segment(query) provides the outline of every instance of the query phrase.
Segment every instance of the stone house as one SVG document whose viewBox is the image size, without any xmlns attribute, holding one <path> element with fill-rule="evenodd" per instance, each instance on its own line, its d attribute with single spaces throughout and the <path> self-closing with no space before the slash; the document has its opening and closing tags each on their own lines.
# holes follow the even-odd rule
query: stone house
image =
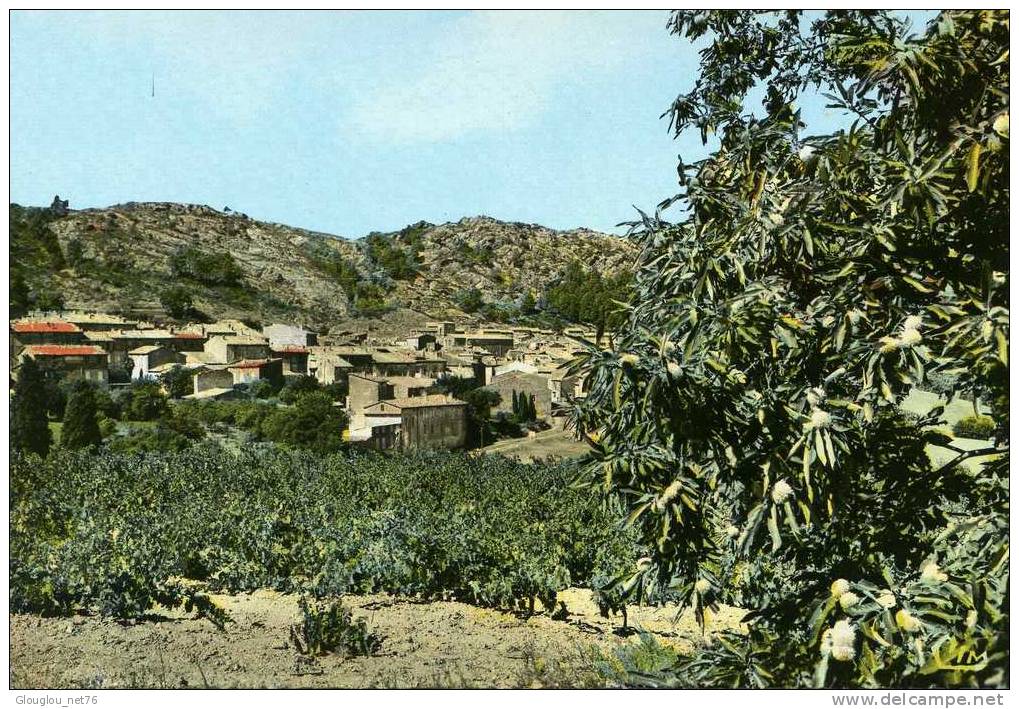
<svg viewBox="0 0 1019 709">
<path fill-rule="evenodd" d="M 166 364 L 184 364 L 186 357 L 169 347 L 158 345 L 146 345 L 130 351 L 129 356 L 132 362 L 131 380 L 144 380 L 156 378 L 156 374 L 153 370 Z"/>
<path fill-rule="evenodd" d="M 368 427 L 374 422 L 388 420 L 387 425 L 398 415 L 400 422 L 399 447 L 403 449 L 430 448 L 459 449 L 466 445 L 467 429 L 466 403 L 439 394 L 412 398 L 383 400 L 366 408 L 363 414 Z"/>
<path fill-rule="evenodd" d="M 308 365 L 308 373 L 313 376 L 323 385 L 338 383 L 346 384 L 350 373 L 354 371 L 354 366 L 344 358 L 338 355 L 326 353 L 313 353 L 309 354 Z"/>
<path fill-rule="evenodd" d="M 363 413 L 370 406 L 384 399 L 395 398 L 393 386 L 383 379 L 363 374 L 351 373 L 348 378 L 348 387 L 347 406 L 351 419 L 351 429 L 361 429 L 365 424 Z"/>
<path fill-rule="evenodd" d="M 439 391 L 436 385 L 437 379 L 429 377 L 418 377 L 396 376 L 385 378 L 385 383 L 389 385 L 392 391 L 391 398 L 399 399 L 416 397 L 439 393 Z"/>
<path fill-rule="evenodd" d="M 283 376 L 282 359 L 255 359 L 243 360 L 230 364 L 227 368 L 233 376 L 233 382 L 234 386 L 241 384 L 250 384 L 260 381 L 268 381 L 274 385 L 282 385 Z"/>
<path fill-rule="evenodd" d="M 403 339 L 401 343 L 406 348 L 419 351 L 428 349 L 433 350 L 436 348 L 437 340 L 435 333 L 425 331 L 413 334 Z"/>
<path fill-rule="evenodd" d="M 444 350 L 440 354 L 446 364 L 445 373 L 459 378 L 472 379 L 480 383 L 484 383 L 485 369 L 481 355 L 468 352 L 448 352 Z"/>
<path fill-rule="evenodd" d="M 514 338 L 512 332 L 494 331 L 481 331 L 458 333 L 454 333 L 447 338 L 450 346 L 456 348 L 465 348 L 476 347 L 484 350 L 496 357 L 504 357 L 514 346 Z"/>
<path fill-rule="evenodd" d="M 192 368 L 193 392 L 197 395 L 208 390 L 233 388 L 234 382 L 234 376 L 226 365 L 205 365 Z"/>
<path fill-rule="evenodd" d="M 146 346 L 160 346 L 172 349 L 175 341 L 174 335 L 168 330 L 162 329 L 129 330 L 109 332 L 109 340 L 104 341 L 94 340 L 97 344 L 106 344 L 111 366 L 124 367 L 131 365 L 129 353 L 135 349 Z"/>
<path fill-rule="evenodd" d="M 278 350 L 289 346 L 302 347 L 314 346 L 318 344 L 317 334 L 294 325 L 276 323 L 263 327 L 262 334 L 269 342 L 272 348 Z"/>
<path fill-rule="evenodd" d="M 548 380 L 548 387 L 550 394 L 550 402 L 553 406 L 570 404 L 574 400 L 583 398 L 586 394 L 586 383 L 584 378 L 578 375 L 570 375 L 566 367 L 560 367 L 552 372 Z"/>
<path fill-rule="evenodd" d="M 317 358 L 328 356 L 333 357 L 338 357 L 350 365 L 353 372 L 372 373 L 372 350 L 368 348 L 359 346 L 320 346 L 309 348 L 312 354 Z"/>
<path fill-rule="evenodd" d="M 437 377 L 445 371 L 446 363 L 443 358 L 433 353 L 417 353 L 405 351 L 390 351 L 381 349 L 372 353 L 370 374 L 380 377 L 401 376 L 416 376 Z"/>
<path fill-rule="evenodd" d="M 173 348 L 178 352 L 199 352 L 204 351 L 205 344 L 207 340 L 207 336 L 199 332 L 187 331 L 173 331 Z"/>
<path fill-rule="evenodd" d="M 271 353 L 268 341 L 261 337 L 254 337 L 242 335 L 233 335 L 227 336 L 217 335 L 209 338 L 205 344 L 204 351 L 210 354 L 220 363 L 230 363 L 245 360 L 264 360 L 269 358 Z"/>
<path fill-rule="evenodd" d="M 109 382 L 108 361 L 108 354 L 100 348 L 93 345 L 74 345 L 42 344 L 40 345 L 28 345 L 22 351 L 20 356 L 21 362 L 26 358 L 32 358 L 46 374 L 72 381 L 82 380 L 105 385 Z"/>
<path fill-rule="evenodd" d="M 547 417 L 550 413 L 552 406 L 549 378 L 536 373 L 512 371 L 493 377 L 486 387 L 499 393 L 502 399 L 495 411 L 512 413 L 513 392 L 523 393 L 529 397 L 533 395 L 537 412 L 539 418 Z"/>
<path fill-rule="evenodd" d="M 242 399 L 246 397 L 244 393 L 230 386 L 226 387 L 216 387 L 208 388 L 198 392 L 182 397 L 187 400 L 231 400 Z"/>
<path fill-rule="evenodd" d="M 284 375 L 308 375 L 309 351 L 306 346 L 291 345 L 271 346 L 271 358 L 281 358 L 283 362 L 283 371 Z"/>
<path fill-rule="evenodd" d="M 23 345 L 54 344 L 64 344 L 68 345 L 84 343 L 86 339 L 84 333 L 78 326 L 62 320 L 53 319 L 49 320 L 22 320 L 12 322 L 10 326 L 11 337 Z"/>
</svg>

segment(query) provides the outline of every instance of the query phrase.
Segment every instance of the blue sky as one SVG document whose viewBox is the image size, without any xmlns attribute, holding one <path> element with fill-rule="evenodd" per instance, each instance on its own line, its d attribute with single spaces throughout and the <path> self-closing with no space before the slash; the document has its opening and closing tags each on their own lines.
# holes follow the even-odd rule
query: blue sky
<svg viewBox="0 0 1019 709">
<path fill-rule="evenodd" d="M 675 192 L 676 154 L 689 161 L 704 155 L 695 135 L 674 141 L 659 116 L 677 94 L 691 88 L 697 65 L 696 47 L 665 33 L 666 12 L 18 12 L 11 14 L 11 200 L 23 204 L 46 205 L 57 192 L 77 209 L 130 201 L 179 201 L 230 207 L 258 218 L 357 238 L 372 230 L 390 231 L 422 219 L 436 223 L 478 214 L 563 228 L 582 226 L 606 230 Z M 837 119 L 815 101 L 803 106 L 808 122 L 821 128 Z"/>
</svg>

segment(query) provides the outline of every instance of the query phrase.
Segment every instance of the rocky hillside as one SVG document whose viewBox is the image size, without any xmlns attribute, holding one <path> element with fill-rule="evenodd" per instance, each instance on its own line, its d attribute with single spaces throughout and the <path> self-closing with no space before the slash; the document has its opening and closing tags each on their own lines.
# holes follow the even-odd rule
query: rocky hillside
<svg viewBox="0 0 1019 709">
<path fill-rule="evenodd" d="M 558 280 L 572 261 L 593 265 L 605 276 L 631 268 L 635 255 L 634 246 L 621 238 L 587 230 L 557 231 L 538 226 L 477 217 L 437 226 L 423 222 L 390 234 L 373 234 L 358 241 L 251 219 L 242 214 L 203 206 L 166 203 L 128 203 L 107 208 L 66 212 L 11 206 L 11 307 L 23 301 L 31 308 L 50 305 L 163 315 L 162 296 L 173 287 L 188 291 L 195 311 L 208 317 L 232 317 L 256 320 L 286 319 L 318 327 L 343 327 L 363 322 L 450 317 L 485 319 L 488 314 L 514 315 L 528 294 L 540 301 L 547 288 Z"/>
</svg>

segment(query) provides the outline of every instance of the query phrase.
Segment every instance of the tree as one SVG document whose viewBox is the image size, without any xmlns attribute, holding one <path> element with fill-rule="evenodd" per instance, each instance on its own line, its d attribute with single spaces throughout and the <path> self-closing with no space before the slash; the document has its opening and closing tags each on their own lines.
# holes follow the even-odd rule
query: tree
<svg viewBox="0 0 1019 709">
<path fill-rule="evenodd" d="M 14 394 L 11 404 L 10 444 L 13 449 L 32 452 L 44 457 L 48 454 L 52 439 L 47 417 L 43 374 L 34 360 L 26 357 L 20 366 Z"/>
<path fill-rule="evenodd" d="M 480 290 L 474 286 L 457 292 L 454 296 L 454 301 L 457 306 L 466 313 L 472 313 L 478 311 L 484 304 L 483 296 Z"/>
<path fill-rule="evenodd" d="M 145 382 L 131 386 L 129 402 L 123 408 L 124 416 L 127 420 L 138 421 L 155 421 L 161 418 L 167 410 L 168 406 L 167 397 L 156 382 Z"/>
<path fill-rule="evenodd" d="M 262 423 L 262 431 L 266 438 L 285 447 L 309 449 L 321 453 L 329 453 L 341 450 L 344 446 L 342 434 L 347 424 L 347 418 L 342 409 L 334 405 L 331 397 L 323 392 L 311 392 L 299 397 L 293 406 L 276 410 Z"/>
<path fill-rule="evenodd" d="M 296 402 L 300 397 L 309 393 L 321 391 L 321 387 L 319 382 L 314 376 L 303 375 L 290 381 L 281 389 L 279 398 L 282 402 L 290 404 Z"/>
<path fill-rule="evenodd" d="M 628 271 L 622 271 L 612 276 L 604 277 L 595 270 L 587 271 L 579 261 L 572 261 L 559 281 L 548 290 L 547 299 L 549 308 L 568 320 L 591 324 L 602 330 L 606 328 L 615 329 L 623 320 L 623 304 L 629 301 L 632 291 L 633 275 Z"/>
<path fill-rule="evenodd" d="M 171 256 L 169 263 L 171 272 L 175 277 L 184 278 L 212 286 L 232 286 L 239 285 L 243 278 L 243 271 L 229 252 L 209 253 L 194 247 L 188 246 L 180 249 Z"/>
<path fill-rule="evenodd" d="M 25 314 L 31 305 L 29 289 L 20 270 L 10 269 L 9 294 L 9 309 L 11 317 L 19 317 Z"/>
<path fill-rule="evenodd" d="M 520 401 L 517 390 L 512 390 L 512 413 L 515 417 L 519 418 L 521 414 L 520 405 Z"/>
<path fill-rule="evenodd" d="M 590 391 L 572 421 L 593 446 L 587 480 L 623 507 L 650 552 L 647 560 L 612 586 L 629 596 L 671 597 L 693 606 L 699 618 L 720 599 L 753 607 L 749 634 L 716 651 L 696 656 L 678 669 L 689 682 L 706 685 L 930 686 L 1007 684 L 1008 374 L 1008 15 L 1003 11 L 944 12 L 918 37 L 893 13 L 830 11 L 810 22 L 798 11 L 775 13 L 684 11 L 672 15 L 670 30 L 691 40 L 708 38 L 697 83 L 668 111 L 674 132 L 718 136 L 718 149 L 705 160 L 679 166 L 683 192 L 660 206 L 683 201 L 689 217 L 679 225 L 645 214 L 631 232 L 642 247 L 635 294 L 612 350 L 593 349 L 573 366 L 587 374 Z M 954 445 L 943 405 L 908 417 L 900 408 L 913 387 L 924 387 L 931 372 L 958 373 L 954 389 L 984 403 L 996 425 L 993 443 L 972 452 Z M 823 92 L 853 123 L 835 135 L 804 138 L 794 100 L 807 89 Z M 743 113 L 747 93 L 761 81 L 765 92 L 764 116 Z M 932 464 L 924 446 L 941 446 L 946 459 Z M 975 471 L 959 464 L 991 453 Z M 727 581 L 738 572 L 746 582 L 737 592 Z"/>
<path fill-rule="evenodd" d="M 98 445 L 103 441 L 97 418 L 97 406 L 92 384 L 80 381 L 73 389 L 66 407 L 60 441 L 61 446 L 72 449 L 89 448 Z"/>
<path fill-rule="evenodd" d="M 66 248 L 65 260 L 73 269 L 79 269 L 87 263 L 84 251 L 84 247 L 80 239 L 74 238 L 68 241 Z"/>
<path fill-rule="evenodd" d="M 483 446 L 493 438 L 490 429 L 491 410 L 502 402 L 501 395 L 495 390 L 479 387 L 460 394 L 456 397 L 467 402 L 468 430 L 468 446 Z"/>
<path fill-rule="evenodd" d="M 193 378 L 189 370 L 179 365 L 174 365 L 162 378 L 162 382 L 170 398 L 178 399 L 193 393 Z"/>
<path fill-rule="evenodd" d="M 179 319 L 183 319 L 193 312 L 194 305 L 192 296 L 189 290 L 183 286 L 177 285 L 166 289 L 161 292 L 159 297 L 161 306 L 172 318 Z"/>
<path fill-rule="evenodd" d="M 522 297 L 519 308 L 521 313 L 525 315 L 529 315 L 535 313 L 537 309 L 537 304 L 533 293 L 529 290 L 527 290 Z"/>
</svg>

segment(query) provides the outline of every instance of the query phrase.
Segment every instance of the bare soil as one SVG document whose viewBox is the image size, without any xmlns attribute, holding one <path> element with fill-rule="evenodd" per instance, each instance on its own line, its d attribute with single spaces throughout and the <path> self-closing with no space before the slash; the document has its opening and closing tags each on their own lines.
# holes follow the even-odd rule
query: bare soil
<svg viewBox="0 0 1019 709">
<path fill-rule="evenodd" d="M 220 632 L 208 621 L 165 610 L 141 622 L 125 623 L 95 617 L 47 618 L 11 614 L 11 686 L 16 688 L 219 687 L 233 688 L 284 687 L 354 688 L 369 687 L 461 687 L 582 686 L 598 683 L 591 664 L 592 658 L 611 656 L 616 647 L 637 641 L 635 635 L 620 633 L 621 618 L 601 618 L 589 590 L 569 589 L 560 594 L 570 614 L 559 621 L 541 612 L 531 617 L 454 602 L 428 602 L 385 595 L 347 596 L 343 602 L 383 640 L 380 652 L 370 657 L 345 657 L 333 654 L 316 657 L 301 656 L 290 642 L 289 629 L 298 619 L 297 597 L 269 591 L 213 597 L 235 620 Z M 675 608 L 636 608 L 629 610 L 630 625 L 644 629 L 683 653 L 704 640 L 690 612 L 677 616 Z M 743 610 L 725 607 L 709 621 L 708 633 L 737 626 Z"/>
</svg>

